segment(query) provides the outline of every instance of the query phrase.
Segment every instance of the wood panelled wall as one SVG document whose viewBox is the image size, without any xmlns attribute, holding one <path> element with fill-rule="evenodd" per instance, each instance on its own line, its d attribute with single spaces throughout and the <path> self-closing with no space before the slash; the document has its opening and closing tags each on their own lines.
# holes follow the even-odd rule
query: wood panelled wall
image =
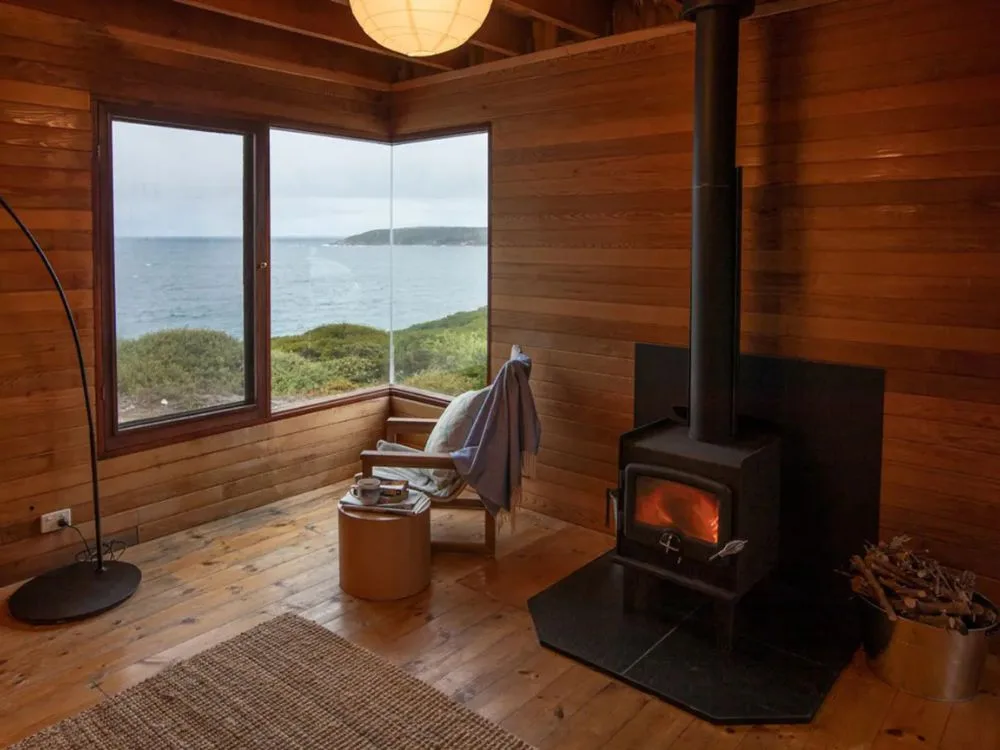
<svg viewBox="0 0 1000 750">
<path fill-rule="evenodd" d="M 846 0 L 746 23 L 742 39 L 738 161 L 746 166 L 742 350 L 879 367 L 887 371 L 882 517 L 885 534 L 905 531 L 925 541 L 948 562 L 1000 579 L 1000 60 L 994 0 L 971 0 L 946 13 L 937 0 Z M 393 97 L 394 129 L 399 135 L 489 121 L 493 127 L 492 280 L 493 357 L 499 362 L 515 342 L 525 345 L 536 361 L 533 382 L 544 425 L 543 451 L 526 499 L 536 509 L 591 527 L 603 527 L 603 490 L 615 481 L 616 437 L 631 425 L 633 345 L 636 340 L 686 346 L 688 324 L 693 32 L 686 32 L 431 84 L 403 84 Z"/>
<path fill-rule="evenodd" d="M 91 194 L 92 134 L 92 95 L 267 118 L 385 137 L 387 114 L 384 94 L 126 44 L 80 22 L 0 4 L 0 190 L 44 244 L 65 284 L 86 346 L 87 363 L 93 378 L 94 313 Z M 0 221 L 0 583 L 19 579 L 71 558 L 81 545 L 70 530 L 39 536 L 38 515 L 68 506 L 85 533 L 91 533 L 85 420 L 71 340 L 58 302 L 40 262 L 5 215 Z M 349 477 L 356 469 L 359 449 L 370 446 L 382 430 L 388 397 L 117 458 L 101 462 L 106 531 L 128 541 L 144 540 Z"/>
</svg>

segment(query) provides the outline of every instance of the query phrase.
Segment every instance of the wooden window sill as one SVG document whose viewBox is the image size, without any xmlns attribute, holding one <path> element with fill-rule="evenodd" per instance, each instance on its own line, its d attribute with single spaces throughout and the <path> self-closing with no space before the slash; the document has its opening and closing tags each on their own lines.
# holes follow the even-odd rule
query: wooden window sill
<svg viewBox="0 0 1000 750">
<path fill-rule="evenodd" d="M 175 420 L 120 430 L 104 439 L 99 455 L 102 460 L 250 427 L 379 398 L 397 396 L 434 406 L 445 407 L 453 397 L 402 386 L 383 385 L 347 393 L 316 403 L 272 413 L 261 416 L 256 405 L 245 405 L 193 418 L 180 417 Z"/>
</svg>

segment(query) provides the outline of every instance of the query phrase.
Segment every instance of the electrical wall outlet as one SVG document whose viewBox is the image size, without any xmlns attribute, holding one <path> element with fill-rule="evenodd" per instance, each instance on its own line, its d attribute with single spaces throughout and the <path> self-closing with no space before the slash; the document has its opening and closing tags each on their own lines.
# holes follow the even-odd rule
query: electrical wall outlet
<svg viewBox="0 0 1000 750">
<path fill-rule="evenodd" d="M 72 525 L 71 509 L 67 508 L 42 515 L 40 521 L 42 533 L 48 533 L 56 531 L 61 528 L 60 522 L 65 520 L 65 526 Z"/>
</svg>

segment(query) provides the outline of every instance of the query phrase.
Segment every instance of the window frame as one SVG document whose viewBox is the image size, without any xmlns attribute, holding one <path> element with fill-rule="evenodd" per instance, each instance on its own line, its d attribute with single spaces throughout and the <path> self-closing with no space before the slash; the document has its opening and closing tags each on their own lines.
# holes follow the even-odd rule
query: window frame
<svg viewBox="0 0 1000 750">
<path fill-rule="evenodd" d="M 97 110 L 94 211 L 95 296 L 98 300 L 95 318 L 97 354 L 97 400 L 99 423 L 99 448 L 102 456 L 113 456 L 247 425 L 267 417 L 260 396 L 269 389 L 269 372 L 260 366 L 266 353 L 268 321 L 261 311 L 266 310 L 268 289 L 260 275 L 269 266 L 267 170 L 268 164 L 268 129 L 253 121 L 227 117 L 186 113 L 156 107 L 99 101 Z M 115 274 L 113 156 L 112 126 L 116 121 L 238 135 L 243 138 L 243 273 L 245 398 L 244 403 L 192 411 L 120 426 L 118 415 Z"/>
<path fill-rule="evenodd" d="M 391 145 L 468 134 L 485 133 L 487 137 L 488 210 L 487 241 L 487 380 L 492 378 L 492 207 L 493 145 L 491 124 L 483 123 L 384 138 L 296 122 L 224 114 L 96 98 L 92 101 L 95 121 L 92 184 L 95 359 L 98 455 L 103 459 L 133 453 L 378 398 L 397 396 L 432 406 L 445 407 L 453 397 L 402 385 L 386 384 L 358 390 L 289 409 L 273 410 L 271 401 L 270 292 L 270 132 L 273 128 Z M 244 285 L 247 403 L 182 413 L 122 427 L 118 423 L 116 313 L 114 281 L 114 216 L 112 123 L 118 121 L 244 135 Z"/>
</svg>

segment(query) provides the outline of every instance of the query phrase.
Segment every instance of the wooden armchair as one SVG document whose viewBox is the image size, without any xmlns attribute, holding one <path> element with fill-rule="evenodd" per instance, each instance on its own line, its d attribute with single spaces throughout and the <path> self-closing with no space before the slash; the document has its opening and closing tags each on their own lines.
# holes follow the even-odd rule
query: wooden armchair
<svg viewBox="0 0 1000 750">
<path fill-rule="evenodd" d="M 495 557 L 496 523 L 481 501 L 466 484 L 462 483 L 447 497 L 430 496 L 432 512 L 434 508 L 480 511 L 484 517 L 484 542 L 480 544 L 469 542 L 432 542 L 432 547 L 440 551 L 484 554 L 489 557 Z M 448 453 L 407 452 L 367 450 L 361 453 L 362 475 L 370 478 L 375 472 L 376 467 L 393 467 L 413 469 L 446 469 L 455 470 L 454 462 Z M 396 443 L 400 435 L 426 435 L 432 431 L 437 421 L 433 418 L 398 418 L 392 417 L 387 420 L 387 441 Z"/>
</svg>

